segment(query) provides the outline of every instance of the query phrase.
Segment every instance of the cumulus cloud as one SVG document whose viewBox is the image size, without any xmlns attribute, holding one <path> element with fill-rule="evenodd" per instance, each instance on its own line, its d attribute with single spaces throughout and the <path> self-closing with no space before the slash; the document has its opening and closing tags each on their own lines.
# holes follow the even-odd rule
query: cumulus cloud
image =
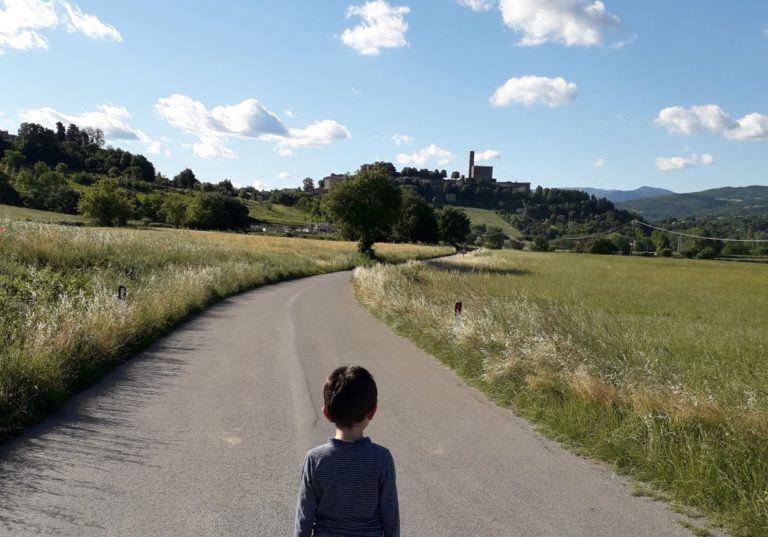
<svg viewBox="0 0 768 537">
<path fill-rule="evenodd" d="M 269 189 L 268 185 L 265 183 L 259 180 L 255 180 L 252 184 L 253 188 L 260 191 L 264 191 Z"/>
<path fill-rule="evenodd" d="M 422 166 L 432 159 L 436 160 L 437 164 L 444 165 L 454 158 L 454 155 L 450 152 L 440 148 L 435 144 L 432 144 L 420 151 L 410 154 L 401 153 L 396 156 L 397 162 L 403 165 L 418 166 Z"/>
<path fill-rule="evenodd" d="M 502 15 L 503 23 L 522 36 L 519 42 L 520 46 L 535 46 L 550 42 L 571 46 L 581 46 L 588 47 L 601 45 L 606 31 L 620 27 L 620 19 L 609 13 L 602 1 L 586 2 L 582 0 L 501 0 L 499 6 Z"/>
<path fill-rule="evenodd" d="M 498 159 L 500 156 L 500 152 L 497 150 L 489 150 L 484 151 L 475 153 L 475 162 L 480 162 Z"/>
<path fill-rule="evenodd" d="M 123 38 L 115 27 L 104 23 L 95 16 L 85 13 L 76 5 L 60 0 L 0 0 L 0 55 L 8 48 L 20 50 L 47 49 L 48 42 L 42 31 L 52 29 L 64 24 L 69 32 L 80 32 L 92 38 L 105 38 L 120 42 Z"/>
<path fill-rule="evenodd" d="M 538 103 L 553 107 L 561 106 L 570 103 L 576 98 L 578 91 L 576 84 L 566 81 L 563 77 L 551 78 L 527 75 L 520 78 L 511 78 L 502 86 L 496 89 L 490 100 L 491 104 L 495 107 L 507 106 L 514 103 L 526 106 L 530 106 Z"/>
<path fill-rule="evenodd" d="M 593 166 L 597 168 L 601 168 L 605 166 L 607 163 L 607 161 L 606 160 L 602 158 L 599 158 L 593 162 Z"/>
<path fill-rule="evenodd" d="M 724 135 L 727 138 L 735 140 L 755 140 L 768 139 L 768 116 L 757 113 L 751 113 L 739 119 L 735 120 L 718 105 L 710 104 L 709 105 L 693 106 L 687 109 L 682 107 L 668 107 L 661 110 L 655 120 L 656 124 L 666 128 L 669 133 L 689 135 L 706 132 Z"/>
<path fill-rule="evenodd" d="M 406 145 L 410 145 L 413 143 L 414 139 L 410 136 L 402 134 L 396 134 L 391 137 L 393 141 L 397 146 Z"/>
<path fill-rule="evenodd" d="M 289 118 L 293 118 L 294 117 L 294 113 L 290 110 L 285 110 L 284 112 L 285 116 Z"/>
<path fill-rule="evenodd" d="M 209 111 L 203 103 L 181 94 L 175 94 L 158 100 L 154 107 L 155 112 L 172 126 L 199 137 L 200 141 L 193 145 L 193 152 L 203 158 L 236 158 L 235 153 L 224 145 L 227 138 L 241 138 L 275 142 L 279 156 L 292 156 L 290 148 L 322 146 L 351 137 L 349 131 L 343 126 L 332 120 L 325 120 L 314 123 L 302 129 L 287 128 L 278 116 L 254 99 L 247 99 L 236 105 L 218 106 Z"/>
<path fill-rule="evenodd" d="M 125 107 L 112 104 L 98 105 L 96 112 L 87 112 L 76 115 L 65 114 L 49 107 L 35 109 L 21 110 L 20 117 L 23 122 L 37 123 L 49 128 L 54 129 L 58 121 L 66 125 L 73 123 L 81 127 L 89 127 L 103 130 L 106 141 L 119 141 L 138 142 L 146 144 L 148 153 L 155 154 L 169 154 L 163 143 L 159 140 L 152 139 L 141 130 L 132 127 L 125 121 L 130 115 Z"/>
<path fill-rule="evenodd" d="M 697 165 L 710 165 L 714 164 L 714 157 L 710 154 L 706 153 L 701 155 L 693 154 L 687 157 L 657 157 L 656 162 L 657 168 L 662 171 L 678 170 L 691 168 Z"/>
<path fill-rule="evenodd" d="M 459 0 L 459 4 L 469 7 L 474 11 L 489 11 L 493 9 L 495 4 L 495 0 Z"/>
<path fill-rule="evenodd" d="M 345 29 L 341 36 L 342 42 L 362 55 L 378 55 L 381 48 L 397 48 L 409 45 L 404 35 L 409 27 L 403 16 L 410 12 L 410 8 L 403 6 L 392 6 L 384 0 L 372 0 L 360 6 L 348 6 L 346 14 L 347 18 L 358 16 L 362 19 L 362 23 L 352 28 Z"/>
<path fill-rule="evenodd" d="M 290 174 L 287 172 L 279 172 L 276 177 L 281 180 L 285 180 L 290 178 Z"/>
</svg>

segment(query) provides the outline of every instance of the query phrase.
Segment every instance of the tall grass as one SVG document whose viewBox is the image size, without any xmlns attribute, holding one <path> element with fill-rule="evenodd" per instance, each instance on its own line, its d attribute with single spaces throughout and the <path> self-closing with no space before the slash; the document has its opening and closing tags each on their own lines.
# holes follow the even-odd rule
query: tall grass
<svg viewBox="0 0 768 537">
<path fill-rule="evenodd" d="M 738 535 L 768 535 L 768 317 L 768 274 L 765 267 L 698 261 L 508 252 L 493 254 L 482 251 L 476 255 L 398 267 L 377 267 L 355 270 L 355 287 L 359 300 L 401 332 L 446 362 L 472 383 L 584 453 L 613 462 L 617 468 L 655 485 L 658 489 L 723 521 Z M 460 299 L 465 304 L 462 319 L 453 319 L 453 304 Z"/>
<path fill-rule="evenodd" d="M 352 243 L 171 230 L 137 230 L 69 227 L 0 219 L 0 438 L 24 424 L 34 421 L 77 389 L 86 386 L 116 362 L 216 300 L 259 285 L 292 278 L 348 269 L 369 262 L 357 253 Z M 445 249 L 410 246 L 378 245 L 378 255 L 392 261 L 446 254 Z M 118 285 L 127 286 L 127 300 L 117 300 Z"/>
</svg>

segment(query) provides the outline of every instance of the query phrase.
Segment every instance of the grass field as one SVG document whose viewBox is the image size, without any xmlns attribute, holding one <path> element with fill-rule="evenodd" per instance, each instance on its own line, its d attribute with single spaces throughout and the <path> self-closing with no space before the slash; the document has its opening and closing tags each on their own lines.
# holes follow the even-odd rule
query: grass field
<svg viewBox="0 0 768 537">
<path fill-rule="evenodd" d="M 18 220 L 59 224 L 90 224 L 90 219 L 80 215 L 72 215 L 61 213 L 51 212 L 0 204 L 0 219 Z"/>
<path fill-rule="evenodd" d="M 465 211 L 469 217 L 473 226 L 484 224 L 487 227 L 493 226 L 501 228 L 508 236 L 515 238 L 519 238 L 521 232 L 502 219 L 500 215 L 493 211 L 485 209 L 466 207 L 459 207 L 460 209 Z"/>
<path fill-rule="evenodd" d="M 35 420 L 68 397 L 75 390 L 87 386 L 113 365 L 218 299 L 255 286 L 298 277 L 352 268 L 370 262 L 358 254 L 353 243 L 162 229 L 123 229 L 65 226 L 0 219 L 0 437 Z M 403 245 L 375 245 L 379 257 L 395 262 L 411 258 L 431 257 L 447 253 L 449 249 Z M 116 299 L 119 285 L 127 286 L 126 301 Z"/>
<path fill-rule="evenodd" d="M 249 209 L 249 213 L 252 218 L 260 222 L 270 224 L 277 224 L 293 226 L 299 226 L 307 224 L 311 221 L 308 213 L 296 208 L 278 204 L 273 204 L 250 201 L 247 204 Z"/>
<path fill-rule="evenodd" d="M 768 267 L 724 262 L 520 252 L 489 252 L 482 250 L 473 255 L 421 264 L 355 270 L 355 287 L 359 300 L 401 333 L 434 354 L 503 405 L 510 406 L 580 452 L 611 462 L 616 468 L 652 485 L 660 494 L 701 510 L 739 536 L 768 535 L 768 324 Z M 454 320 L 452 307 L 460 299 L 465 307 L 462 320 Z"/>
</svg>

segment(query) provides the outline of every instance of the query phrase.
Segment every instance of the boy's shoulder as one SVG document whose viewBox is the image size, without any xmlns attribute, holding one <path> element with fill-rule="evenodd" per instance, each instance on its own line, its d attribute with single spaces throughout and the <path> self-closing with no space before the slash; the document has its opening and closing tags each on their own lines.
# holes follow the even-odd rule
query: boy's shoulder
<svg viewBox="0 0 768 537">
<path fill-rule="evenodd" d="M 329 438 L 327 442 L 309 450 L 307 457 L 314 460 L 320 459 L 338 454 L 351 454 L 358 453 L 383 457 L 392 457 L 389 449 L 379 444 L 372 442 L 368 436 L 353 442 Z"/>
</svg>

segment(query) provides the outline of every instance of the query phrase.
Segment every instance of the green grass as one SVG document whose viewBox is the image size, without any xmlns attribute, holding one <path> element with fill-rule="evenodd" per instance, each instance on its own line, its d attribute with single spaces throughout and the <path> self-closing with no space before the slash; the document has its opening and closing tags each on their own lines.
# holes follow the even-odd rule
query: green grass
<svg viewBox="0 0 768 537">
<path fill-rule="evenodd" d="M 480 251 L 476 254 L 418 265 L 356 270 L 355 290 L 361 302 L 400 332 L 451 366 L 471 384 L 479 387 L 501 404 L 510 406 L 576 451 L 611 462 L 618 470 L 633 475 L 671 499 L 688 504 L 729 527 L 737 536 L 767 535 L 768 522 L 768 313 L 768 267 L 724 262 L 609 256 Z M 454 321 L 451 308 L 456 300 L 464 301 L 463 320 Z"/>
<path fill-rule="evenodd" d="M 484 224 L 487 227 L 493 226 L 501 228 L 505 233 L 511 237 L 516 238 L 520 238 L 520 232 L 504 220 L 500 215 L 495 212 L 490 210 L 468 207 L 459 207 L 460 209 L 465 211 L 470 218 L 472 227 L 473 226 Z"/>
<path fill-rule="evenodd" d="M 80 215 L 72 215 L 38 210 L 6 205 L 0 205 L 0 219 L 5 219 L 27 221 L 60 224 L 91 224 L 91 219 Z"/>
<path fill-rule="evenodd" d="M 92 383 L 109 368 L 218 299 L 256 286 L 299 277 L 353 268 L 370 262 L 357 253 L 354 243 L 179 230 L 76 227 L 0 219 L 0 438 L 40 418 L 75 391 Z M 390 262 L 447 254 L 447 248 L 376 244 L 377 255 Z M 117 301 L 117 289 L 120 284 L 128 286 L 127 301 Z M 125 276 L 129 266 L 133 274 Z"/>
<path fill-rule="evenodd" d="M 306 212 L 296 208 L 283 205 L 248 201 L 249 214 L 255 220 L 262 223 L 283 225 L 296 226 L 301 226 L 310 223 L 310 215 Z"/>
</svg>

